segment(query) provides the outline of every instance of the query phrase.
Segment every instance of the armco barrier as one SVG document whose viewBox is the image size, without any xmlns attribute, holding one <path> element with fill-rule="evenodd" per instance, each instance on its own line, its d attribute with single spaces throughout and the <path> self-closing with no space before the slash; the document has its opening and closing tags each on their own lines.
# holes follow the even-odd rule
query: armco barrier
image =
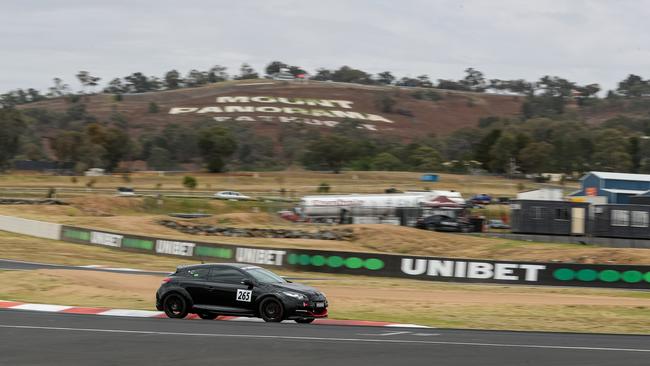
<svg viewBox="0 0 650 366">
<path fill-rule="evenodd" d="M 6 216 L 0 215 L 0 230 L 5 231 L 49 239 L 59 240 L 61 232 L 62 225 L 58 224 L 33 220 L 10 216 Z"/>
<path fill-rule="evenodd" d="M 569 286 L 650 289 L 650 266 L 634 265 L 598 265 L 482 260 L 450 258 L 439 258 L 390 254 L 259 247 L 157 238 L 64 226 L 61 232 L 61 240 L 78 243 L 113 247 L 131 251 L 194 258 L 209 262 L 238 262 L 280 267 L 290 269 L 317 272 L 403 278 L 438 281 L 558 286 Z"/>
</svg>

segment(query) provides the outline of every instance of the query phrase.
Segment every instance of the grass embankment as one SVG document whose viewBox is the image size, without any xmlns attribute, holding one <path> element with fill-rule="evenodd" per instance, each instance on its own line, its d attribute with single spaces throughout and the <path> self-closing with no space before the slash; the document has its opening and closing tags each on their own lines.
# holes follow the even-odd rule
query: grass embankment
<svg viewBox="0 0 650 366">
<path fill-rule="evenodd" d="M 331 304 L 331 317 L 339 319 L 357 319 L 414 323 L 439 327 L 587 332 L 650 333 L 650 292 L 594 289 L 452 284 L 410 280 L 278 271 L 286 276 L 328 278 L 321 281 L 301 281 L 318 287 L 326 293 Z M 41 303 L 53 303 L 69 305 L 153 309 L 153 296 L 160 283 L 160 277 L 97 272 L 62 270 L 40 270 L 36 271 L 0 271 L 0 299 Z M 0 233 L 0 253 L 6 258 L 74 265 L 99 265 L 170 271 L 180 264 L 194 263 L 194 261 L 179 258 L 129 253 L 106 248 L 65 243 L 5 233 Z"/>
</svg>

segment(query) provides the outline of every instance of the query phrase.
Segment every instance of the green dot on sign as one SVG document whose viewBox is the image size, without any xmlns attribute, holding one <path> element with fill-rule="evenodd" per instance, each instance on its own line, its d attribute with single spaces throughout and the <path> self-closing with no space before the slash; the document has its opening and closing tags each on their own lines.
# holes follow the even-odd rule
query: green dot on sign
<svg viewBox="0 0 650 366">
<path fill-rule="evenodd" d="M 381 259 L 371 258 L 366 260 L 364 265 L 366 269 L 374 270 L 378 270 L 384 267 L 384 263 Z"/>
<path fill-rule="evenodd" d="M 614 282 L 620 280 L 621 276 L 621 275 L 618 271 L 612 270 L 604 270 L 599 273 L 599 277 L 601 281 L 608 282 Z"/>
<path fill-rule="evenodd" d="M 622 274 L 622 278 L 624 282 L 631 283 L 635 283 L 639 282 L 643 279 L 643 275 L 641 272 L 637 271 L 627 271 Z"/>
<path fill-rule="evenodd" d="M 309 265 L 310 263 L 310 256 L 305 254 L 301 254 L 303 255 L 299 255 L 298 262 L 301 265 Z"/>
<path fill-rule="evenodd" d="M 344 261 L 340 256 L 332 256 L 328 258 L 327 259 L 327 265 L 334 268 L 340 267 L 343 265 Z"/>
<path fill-rule="evenodd" d="M 566 268 L 562 268 L 555 270 L 553 274 L 554 278 L 555 278 L 562 281 L 566 281 L 573 280 L 575 276 L 575 272 L 573 270 Z"/>
<path fill-rule="evenodd" d="M 650 272 L 646 272 L 644 276 L 644 279 L 645 281 L 650 283 Z"/>
<path fill-rule="evenodd" d="M 298 261 L 298 255 L 294 254 L 290 254 L 287 259 L 288 263 L 291 264 L 296 264 Z"/>
<path fill-rule="evenodd" d="M 582 269 L 577 272 L 576 278 L 581 281 L 592 281 L 596 280 L 598 276 L 598 272 L 594 270 L 590 269 Z"/>
<path fill-rule="evenodd" d="M 350 257 L 345 260 L 345 266 L 351 269 L 357 269 L 362 267 L 364 263 L 365 262 L 361 259 L 357 257 Z"/>
<path fill-rule="evenodd" d="M 316 255 L 311 258 L 311 264 L 315 266 L 322 266 L 324 265 L 326 261 L 325 257 L 324 257 L 320 255 Z"/>
</svg>

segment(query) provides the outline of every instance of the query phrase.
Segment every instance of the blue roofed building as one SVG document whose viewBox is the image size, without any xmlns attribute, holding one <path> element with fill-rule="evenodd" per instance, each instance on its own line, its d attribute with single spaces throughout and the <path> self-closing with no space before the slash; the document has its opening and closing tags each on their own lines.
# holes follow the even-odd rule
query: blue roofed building
<svg viewBox="0 0 650 366">
<path fill-rule="evenodd" d="M 581 189 L 571 194 L 572 197 L 579 197 L 583 196 L 590 197 L 598 196 L 607 198 L 607 203 L 622 204 L 626 204 L 630 203 L 630 197 L 640 195 L 650 191 L 650 175 L 644 174 L 635 174 L 591 171 L 581 178 Z"/>
</svg>

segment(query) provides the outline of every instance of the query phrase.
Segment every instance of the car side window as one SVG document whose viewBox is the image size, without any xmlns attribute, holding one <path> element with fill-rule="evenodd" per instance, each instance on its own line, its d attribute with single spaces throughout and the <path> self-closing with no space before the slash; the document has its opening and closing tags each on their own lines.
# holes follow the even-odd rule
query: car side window
<svg viewBox="0 0 650 366">
<path fill-rule="evenodd" d="M 183 271 L 182 275 L 183 277 L 196 278 L 204 279 L 208 278 L 209 270 L 211 269 L 207 268 L 197 268 L 193 269 L 188 269 L 184 271 Z"/>
<path fill-rule="evenodd" d="M 234 283 L 240 283 L 247 277 L 243 273 L 233 268 L 224 267 L 220 268 L 211 268 L 208 279 L 215 282 Z"/>
</svg>

